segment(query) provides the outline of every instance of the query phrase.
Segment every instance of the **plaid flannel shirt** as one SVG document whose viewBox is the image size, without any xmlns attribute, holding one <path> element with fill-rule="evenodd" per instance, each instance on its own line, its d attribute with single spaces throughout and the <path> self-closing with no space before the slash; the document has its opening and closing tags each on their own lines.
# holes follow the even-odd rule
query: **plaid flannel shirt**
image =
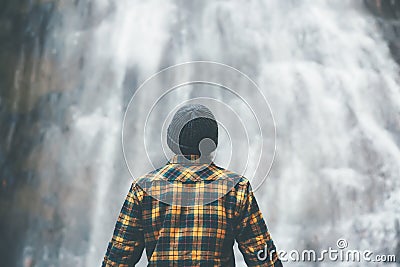
<svg viewBox="0 0 400 267">
<path fill-rule="evenodd" d="M 265 223 L 248 180 L 241 176 L 212 164 L 204 164 L 198 161 L 198 157 L 190 156 L 191 165 L 186 164 L 187 159 L 180 155 L 176 155 L 165 166 L 142 177 L 132 184 L 118 218 L 112 239 L 109 243 L 102 266 L 134 266 L 140 259 L 145 247 L 149 266 L 235 266 L 233 247 L 235 240 L 248 266 L 263 266 L 278 267 L 283 265 L 277 256 L 276 250 Z M 201 200 L 203 204 L 195 205 L 178 205 L 189 199 Z M 189 185 L 197 190 L 188 193 L 182 189 L 182 185 Z M 263 250 L 262 259 L 257 256 L 259 252 Z M 168 200 L 174 200 L 173 204 L 168 204 Z M 160 182 L 167 180 L 168 184 Z M 208 197 L 210 201 L 203 201 Z"/>
</svg>

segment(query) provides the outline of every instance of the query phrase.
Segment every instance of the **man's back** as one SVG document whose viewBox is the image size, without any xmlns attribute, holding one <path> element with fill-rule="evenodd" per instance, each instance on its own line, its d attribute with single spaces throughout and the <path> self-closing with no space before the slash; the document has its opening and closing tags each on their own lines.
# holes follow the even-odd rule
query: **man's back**
<svg viewBox="0 0 400 267">
<path fill-rule="evenodd" d="M 131 266 L 138 262 L 145 247 L 150 266 L 234 266 L 233 244 L 236 239 L 247 264 L 251 266 L 282 266 L 276 255 L 274 245 L 260 211 L 248 180 L 241 176 L 212 164 L 201 163 L 198 158 L 192 156 L 188 158 L 180 155 L 173 158 L 165 166 L 142 177 L 131 187 L 120 214 L 115 228 L 114 235 L 109 245 L 102 266 Z M 267 247 L 268 257 L 264 260 L 257 257 Z"/>
</svg>

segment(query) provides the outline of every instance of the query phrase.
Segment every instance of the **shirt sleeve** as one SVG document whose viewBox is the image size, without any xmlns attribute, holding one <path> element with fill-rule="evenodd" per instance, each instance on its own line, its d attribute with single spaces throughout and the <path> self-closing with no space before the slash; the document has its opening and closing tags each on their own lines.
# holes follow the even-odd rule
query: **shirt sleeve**
<svg viewBox="0 0 400 267">
<path fill-rule="evenodd" d="M 140 203 L 143 197 L 143 192 L 139 186 L 133 183 L 123 205 L 117 220 L 112 238 L 108 245 L 107 251 L 102 264 L 102 267 L 117 266 L 123 267 L 134 266 L 140 259 L 144 249 L 144 242 L 143 227 L 141 219 L 142 212 Z"/>
<path fill-rule="evenodd" d="M 250 183 L 249 184 L 248 180 L 243 195 L 243 199 L 240 211 L 237 236 L 236 235 L 236 240 L 238 243 L 239 249 L 243 255 L 246 263 L 249 266 L 259 266 L 278 267 L 282 267 L 282 264 L 278 257 L 274 243 L 271 237 L 261 213 L 254 195 L 252 191 Z"/>
</svg>

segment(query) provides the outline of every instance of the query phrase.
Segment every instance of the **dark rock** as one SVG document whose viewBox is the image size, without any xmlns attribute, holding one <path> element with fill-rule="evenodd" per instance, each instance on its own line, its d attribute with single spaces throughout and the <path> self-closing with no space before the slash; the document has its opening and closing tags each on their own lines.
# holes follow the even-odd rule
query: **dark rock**
<svg viewBox="0 0 400 267">
<path fill-rule="evenodd" d="M 382 17 L 386 19 L 396 19 L 400 18 L 400 1 L 394 0 L 364 0 L 365 4 L 370 11 L 376 15 Z"/>
<path fill-rule="evenodd" d="M 2 266 L 22 266 L 21 260 L 26 240 L 26 232 L 29 227 L 29 223 L 34 215 L 35 210 L 31 208 L 38 196 L 35 190 L 37 186 L 37 178 L 34 171 L 29 169 L 28 162 L 28 157 L 40 137 L 33 126 L 36 119 L 26 108 L 31 101 L 33 95 L 30 91 L 30 82 L 32 74 L 43 53 L 50 20 L 57 1 L 21 0 L 2 0 L 0 14 L 0 69 L 0 133 L 2 137 L 0 141 L 0 215 L 1 219 L 0 226 L 0 256 L 2 260 Z M 29 198 L 19 196 L 26 194 L 28 192 Z"/>
<path fill-rule="evenodd" d="M 382 33 L 384 37 L 387 41 L 391 54 L 398 64 L 400 64 L 400 1 L 394 0 L 364 0 L 365 5 L 369 11 L 376 16 L 377 22 L 381 29 Z"/>
</svg>

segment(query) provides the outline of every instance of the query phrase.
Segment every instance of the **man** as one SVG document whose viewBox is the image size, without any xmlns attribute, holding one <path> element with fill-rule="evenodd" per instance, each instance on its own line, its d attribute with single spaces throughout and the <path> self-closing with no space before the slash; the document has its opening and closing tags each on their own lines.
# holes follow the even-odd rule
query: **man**
<svg viewBox="0 0 400 267">
<path fill-rule="evenodd" d="M 234 240 L 236 240 L 248 266 L 269 266 L 278 267 L 283 265 L 277 256 L 276 249 L 265 224 L 248 180 L 241 176 L 217 166 L 211 160 L 211 154 L 218 145 L 218 125 L 211 111 L 205 106 L 196 104 L 183 106 L 175 114 L 167 130 L 167 144 L 176 155 L 164 166 L 138 179 L 131 187 L 117 221 L 112 239 L 108 247 L 102 266 L 134 266 L 140 259 L 145 247 L 149 266 L 235 266 L 233 251 Z"/>
</svg>

